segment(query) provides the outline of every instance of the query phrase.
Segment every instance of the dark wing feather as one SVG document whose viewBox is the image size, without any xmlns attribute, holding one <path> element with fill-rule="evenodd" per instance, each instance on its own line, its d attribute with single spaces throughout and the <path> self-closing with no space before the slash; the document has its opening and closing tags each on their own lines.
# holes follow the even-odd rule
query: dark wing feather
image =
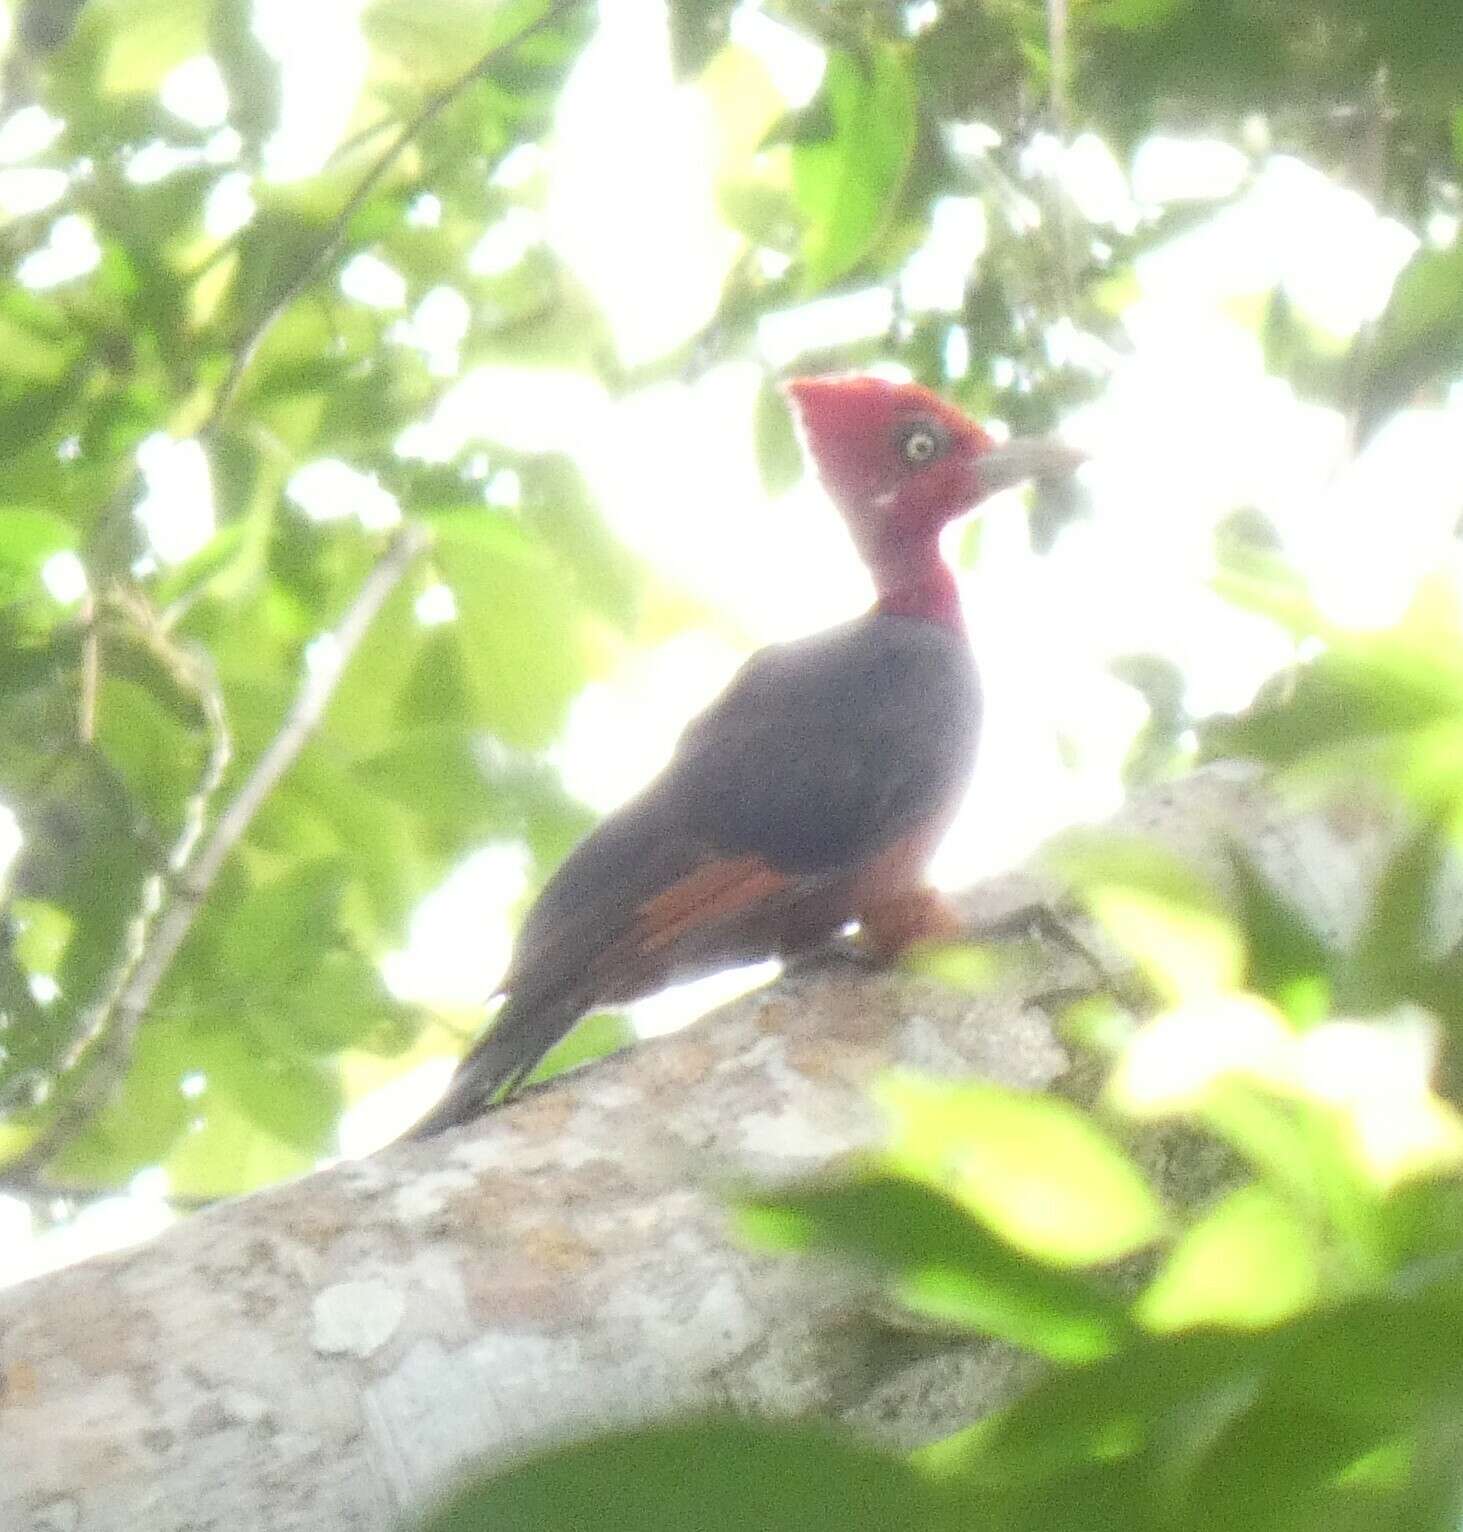
<svg viewBox="0 0 1463 1532">
<path fill-rule="evenodd" d="M 678 792 L 668 791 L 664 775 L 634 798 L 604 818 L 556 869 L 525 918 L 516 939 L 512 966 L 502 988 L 511 991 L 533 986 L 534 975 L 547 961 L 568 959 L 582 967 L 630 924 L 637 907 L 691 873 L 707 850 L 691 833 L 684 801 Z"/>
</svg>

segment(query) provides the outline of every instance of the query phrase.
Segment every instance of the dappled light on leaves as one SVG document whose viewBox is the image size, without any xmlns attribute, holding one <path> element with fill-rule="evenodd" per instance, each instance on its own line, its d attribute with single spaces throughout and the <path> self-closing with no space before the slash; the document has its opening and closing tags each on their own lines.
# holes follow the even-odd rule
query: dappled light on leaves
<svg viewBox="0 0 1463 1532">
<path fill-rule="evenodd" d="M 890 1163 L 937 1184 L 1014 1245 L 1050 1261 L 1083 1265 L 1114 1259 L 1148 1243 L 1162 1228 L 1162 1214 L 1152 1194 L 1129 1159 L 1078 1108 L 1039 1094 L 1014 1092 L 990 1085 L 947 1086 L 914 1078 L 892 1077 L 877 1094 L 891 1120 Z"/>
<path fill-rule="evenodd" d="M 1088 896 L 1093 912 L 1102 924 L 1136 956 L 1145 973 L 1166 998 L 1176 1001 L 1189 997 L 1224 992 L 1237 982 L 1241 969 L 1241 948 L 1227 924 L 1206 911 L 1171 904 L 1143 890 L 1109 888 L 1092 891 Z"/>
<path fill-rule="evenodd" d="M 1432 1089 L 1437 1063 L 1437 1037 L 1423 1018 L 1402 1016 L 1389 1023 L 1334 1022 L 1310 1031 L 1297 1042 L 1296 1083 L 1299 1089 L 1340 1114 L 1355 1154 L 1369 1175 L 1385 1187 L 1405 1177 L 1454 1169 L 1463 1164 L 1463 1116 Z"/>
<path fill-rule="evenodd" d="M 1279 1014 L 1259 999 L 1231 993 L 1170 1010 L 1140 1028 L 1122 1054 L 1112 1075 L 1111 1090 L 1115 1101 L 1126 1110 L 1141 1116 L 1175 1114 L 1200 1109 L 1217 1087 L 1231 1079 L 1286 1088 L 1294 1081 L 1296 1037 Z"/>
<path fill-rule="evenodd" d="M 1251 1185 L 1228 1194 L 1198 1219 L 1175 1243 L 1159 1273 L 1135 1305 L 1135 1316 L 1149 1328 L 1163 1331 L 1215 1325 L 1259 1329 L 1305 1310 L 1320 1292 L 1321 1280 L 1314 1234 L 1285 1201 L 1263 1186 Z"/>
<path fill-rule="evenodd" d="M 1463 1150 L 1463 1117 L 1432 1090 L 1437 1046 L 1426 1030 L 1402 1021 L 1335 1021 L 1298 1034 L 1274 1010 L 1252 997 L 1237 995 L 1205 1005 L 1195 1005 L 1168 1012 L 1140 1029 L 1123 1051 L 1111 1078 L 1110 1095 L 1116 1105 L 1140 1118 L 1203 1114 L 1235 1088 L 1256 1090 L 1295 1101 L 1305 1110 L 1332 1115 L 1360 1169 L 1384 1188 L 1407 1176 L 1433 1173 L 1458 1166 Z"/>
<path fill-rule="evenodd" d="M 888 1280 L 894 1293 L 921 1316 L 954 1327 L 993 1335 L 1068 1363 L 1087 1360 L 1111 1352 L 1124 1326 L 1120 1305 L 1099 1282 L 1030 1257 L 998 1231 L 977 1220 L 948 1193 L 924 1179 L 872 1169 L 863 1175 L 816 1183 L 743 1199 L 736 1212 L 736 1229 L 748 1242 L 790 1251 L 833 1253 Z"/>
</svg>

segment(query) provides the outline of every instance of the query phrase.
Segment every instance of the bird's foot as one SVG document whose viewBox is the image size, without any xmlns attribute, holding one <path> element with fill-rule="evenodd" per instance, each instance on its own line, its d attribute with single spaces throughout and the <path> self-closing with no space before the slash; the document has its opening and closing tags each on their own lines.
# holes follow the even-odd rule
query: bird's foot
<svg viewBox="0 0 1463 1532">
<path fill-rule="evenodd" d="M 1051 1010 L 1104 992 L 1132 1011 L 1148 1008 L 1131 971 L 1110 955 L 1101 955 L 1081 928 L 1085 923 L 1077 911 L 1035 898 L 993 917 L 968 917 L 938 891 L 922 887 L 905 892 L 862 912 L 857 928 L 800 951 L 785 960 L 791 970 L 806 964 L 844 963 L 868 970 L 882 970 L 919 945 L 962 945 L 1000 948 L 1024 943 L 1067 960 L 1059 965 L 1044 962 L 1043 967 L 1057 967 L 1053 983 L 1030 998 L 1030 1003 Z"/>
<path fill-rule="evenodd" d="M 1030 999 L 1030 1003 L 1052 1012 L 1097 994 L 1107 994 L 1129 1011 L 1148 1010 L 1150 998 L 1141 992 L 1141 984 L 1132 968 L 1122 963 L 1115 953 L 1101 954 L 1081 927 L 1086 926 L 1096 935 L 1096 929 L 1074 908 L 1063 909 L 1048 901 L 1036 900 L 1017 906 L 993 919 L 965 920 L 960 940 L 976 945 L 1001 945 L 1014 942 L 1030 943 L 1049 953 L 1060 953 L 1087 972 L 1072 972 Z"/>
<path fill-rule="evenodd" d="M 1114 952 L 1101 952 L 1097 933 L 1076 909 L 1041 899 L 1031 899 L 994 917 L 968 917 L 935 890 L 918 888 L 865 912 L 854 941 L 865 963 L 881 967 L 920 944 L 955 944 L 991 948 L 1020 944 L 1032 946 L 1045 955 L 1040 962 L 1041 970 L 1051 970 L 1053 982 L 1029 1001 L 1046 1009 L 1063 1008 L 1078 1000 L 1105 992 L 1130 1011 L 1147 1008 L 1133 973 Z"/>
</svg>

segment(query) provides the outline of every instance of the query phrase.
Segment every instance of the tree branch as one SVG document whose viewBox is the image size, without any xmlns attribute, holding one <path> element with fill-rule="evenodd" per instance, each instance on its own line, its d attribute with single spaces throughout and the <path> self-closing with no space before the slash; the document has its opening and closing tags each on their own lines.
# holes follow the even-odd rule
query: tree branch
<svg viewBox="0 0 1463 1532">
<path fill-rule="evenodd" d="M 63 1062 L 63 1073 L 86 1067 L 74 1090 L 39 1136 L 22 1152 L 0 1167 L 0 1189 L 27 1197 L 37 1192 L 37 1173 L 94 1118 L 127 1070 L 137 1035 L 158 988 L 181 947 L 220 870 L 260 808 L 315 732 L 344 670 L 386 601 L 428 539 L 424 529 L 409 524 L 396 535 L 333 631 L 315 642 L 296 699 L 278 732 L 204 840 L 203 833 L 208 807 L 222 780 L 232 752 L 221 702 L 214 687 L 199 690 L 212 740 L 200 784 L 186 806 L 183 827 L 169 857 L 167 875 L 149 880 L 123 957 L 99 1000 L 84 1012 L 76 1039 Z"/>
<path fill-rule="evenodd" d="M 552 1081 L 456 1133 L 391 1149 L 195 1215 L 140 1249 L 87 1262 L 0 1294 L 0 1524 L 84 1526 L 88 1532 L 182 1532 L 225 1525 L 283 1532 L 385 1532 L 399 1527 L 470 1461 L 504 1462 L 540 1442 L 689 1409 L 728 1406 L 751 1414 L 831 1417 L 904 1448 L 952 1433 L 1001 1401 L 1029 1372 L 1030 1362 L 996 1343 L 896 1324 L 875 1283 L 802 1260 L 750 1251 L 727 1230 L 726 1184 L 801 1176 L 878 1144 L 886 1132 L 868 1087 L 890 1065 L 1081 1095 L 1101 1082 L 1073 1076 L 1042 1000 L 1056 990 L 1094 988 L 1092 965 L 1063 942 L 1039 940 L 979 995 L 835 961 L 801 968 L 693 1026 Z M 1208 769 L 1142 795 L 1116 825 L 1220 870 L 1236 841 L 1321 931 L 1353 925 L 1386 847 L 1381 825 L 1354 805 L 1300 815 L 1235 769 Z M 1139 1149 L 1161 1194 L 1184 1206 L 1212 1193 L 1217 1164 L 1168 1140 Z M 961 901 L 970 919 L 987 926 L 1044 891 L 1030 874 L 994 879 Z M 1102 942 L 1079 925 L 1084 948 Z"/>
</svg>

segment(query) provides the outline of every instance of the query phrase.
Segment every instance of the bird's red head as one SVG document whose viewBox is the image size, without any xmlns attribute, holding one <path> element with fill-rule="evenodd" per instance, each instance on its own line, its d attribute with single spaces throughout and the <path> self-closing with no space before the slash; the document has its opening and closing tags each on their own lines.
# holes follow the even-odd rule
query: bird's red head
<svg viewBox="0 0 1463 1532">
<path fill-rule="evenodd" d="M 1081 457 L 1070 449 L 1046 441 L 995 442 L 984 429 L 928 389 L 869 376 L 797 378 L 786 385 L 819 476 L 845 518 L 861 554 L 872 572 L 884 608 L 959 622 L 954 582 L 937 554 L 941 528 L 989 496 L 1034 475 L 1071 471 Z"/>
<path fill-rule="evenodd" d="M 797 409 L 809 450 L 822 482 L 858 534 L 881 529 L 887 536 L 929 535 L 983 498 L 978 465 L 995 444 L 981 427 L 925 387 L 868 376 L 793 379 L 786 388 Z"/>
</svg>

